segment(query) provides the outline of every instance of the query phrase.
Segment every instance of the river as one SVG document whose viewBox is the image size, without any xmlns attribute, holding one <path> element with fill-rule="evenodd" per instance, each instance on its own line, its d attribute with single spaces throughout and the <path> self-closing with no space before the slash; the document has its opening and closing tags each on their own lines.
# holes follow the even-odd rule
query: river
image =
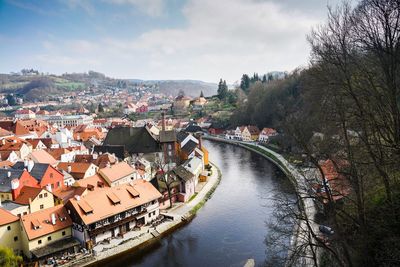
<svg viewBox="0 0 400 267">
<path fill-rule="evenodd" d="M 265 243 L 265 238 L 271 230 L 268 223 L 274 219 L 274 195 L 279 194 L 292 194 L 287 190 L 288 184 L 287 180 L 279 170 L 267 160 L 256 154 L 236 146 L 207 141 L 203 141 L 210 153 L 210 160 L 220 168 L 222 173 L 222 180 L 211 198 L 199 211 L 194 219 L 188 224 L 152 245 L 135 253 L 126 254 L 101 265 L 118 267 L 127 266 L 211 266 L 243 266 L 248 257 L 254 259 L 257 266 L 262 266 L 268 258 L 268 247 Z"/>
</svg>

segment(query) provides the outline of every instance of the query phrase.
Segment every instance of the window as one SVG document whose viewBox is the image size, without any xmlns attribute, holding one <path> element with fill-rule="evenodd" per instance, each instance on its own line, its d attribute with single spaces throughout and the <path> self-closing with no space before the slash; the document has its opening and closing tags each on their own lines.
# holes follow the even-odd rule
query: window
<svg viewBox="0 0 400 267">
<path fill-rule="evenodd" d="M 43 198 L 43 195 L 41 194 L 39 194 L 39 198 Z"/>
<path fill-rule="evenodd" d="M 66 234 L 66 232 L 64 231 L 62 231 L 62 236 L 65 236 Z"/>
<path fill-rule="evenodd" d="M 53 178 L 53 173 L 50 173 L 50 178 Z"/>
<path fill-rule="evenodd" d="M 27 215 L 27 212 L 23 212 L 23 215 Z"/>
<path fill-rule="evenodd" d="M 48 195 L 48 193 L 44 193 L 44 197 L 47 197 Z"/>
<path fill-rule="evenodd" d="M 7 230 L 10 231 L 11 230 L 11 226 L 9 226 L 11 225 L 7 226 Z"/>
<path fill-rule="evenodd" d="M 49 241 L 51 241 L 52 238 L 50 237 L 52 236 L 48 236 L 47 239 Z"/>
<path fill-rule="evenodd" d="M 148 217 L 151 217 L 151 213 L 150 214 L 149 212 Z"/>
<path fill-rule="evenodd" d="M 38 244 L 42 244 L 42 240 L 38 240 Z"/>
<path fill-rule="evenodd" d="M 61 183 L 60 180 L 57 184 L 58 187 L 61 187 Z"/>
<path fill-rule="evenodd" d="M 43 209 L 44 207 L 44 205 L 42 203 L 40 206 L 40 209 Z"/>
<path fill-rule="evenodd" d="M 51 184 L 51 188 L 54 189 L 54 184 Z"/>
<path fill-rule="evenodd" d="M 15 242 L 18 241 L 18 236 L 15 236 L 14 239 Z"/>
</svg>

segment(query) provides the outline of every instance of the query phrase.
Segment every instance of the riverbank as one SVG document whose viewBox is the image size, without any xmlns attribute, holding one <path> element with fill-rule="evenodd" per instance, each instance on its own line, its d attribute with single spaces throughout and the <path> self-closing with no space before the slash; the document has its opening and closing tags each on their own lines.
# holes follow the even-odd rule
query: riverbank
<svg viewBox="0 0 400 267">
<path fill-rule="evenodd" d="M 100 244 L 94 247 L 92 256 L 86 257 L 78 261 L 71 262 L 63 266 L 94 266 L 103 264 L 123 254 L 129 253 L 145 247 L 152 244 L 161 238 L 168 235 L 185 224 L 191 221 L 195 216 L 197 211 L 205 204 L 217 187 L 222 177 L 221 172 L 215 164 L 211 163 L 211 176 L 209 176 L 207 182 L 200 187 L 195 197 L 186 203 L 179 203 L 169 210 L 161 211 L 159 212 L 166 217 L 171 219 L 155 227 L 145 226 L 139 231 L 132 231 L 127 233 L 123 239 L 115 239 L 111 240 L 110 244 L 104 245 Z"/>
<path fill-rule="evenodd" d="M 306 221 L 310 221 L 310 226 L 314 233 L 318 232 L 318 226 L 314 221 L 316 210 L 313 200 L 309 198 L 307 177 L 301 173 L 298 169 L 291 164 L 281 155 L 263 146 L 261 146 L 256 143 L 227 139 L 208 135 L 204 135 L 202 139 L 236 145 L 258 154 L 269 160 L 279 168 L 286 175 L 293 185 L 299 198 L 302 209 L 303 217 L 308 219 L 299 221 L 299 224 L 295 227 L 293 235 L 290 242 L 290 247 L 294 248 L 299 247 L 305 247 L 307 248 L 301 258 L 290 257 L 293 252 L 291 249 L 289 252 L 288 261 L 285 266 L 295 266 L 293 265 L 309 266 L 313 266 L 312 255 L 313 252 L 309 249 L 308 243 L 309 239 L 308 237 L 310 233 Z"/>
</svg>

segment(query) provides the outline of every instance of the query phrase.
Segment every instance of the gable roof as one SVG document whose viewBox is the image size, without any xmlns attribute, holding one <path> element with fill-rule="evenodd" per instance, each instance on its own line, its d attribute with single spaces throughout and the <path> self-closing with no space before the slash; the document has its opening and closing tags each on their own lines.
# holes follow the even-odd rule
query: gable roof
<svg viewBox="0 0 400 267">
<path fill-rule="evenodd" d="M 23 175 L 24 171 L 27 172 L 26 170 L 18 170 L 11 168 L 9 169 L 0 169 L 0 192 L 10 192 L 11 190 L 11 181 L 14 179 L 21 179 L 19 178 Z M 10 177 L 8 177 L 8 174 L 10 174 Z"/>
<path fill-rule="evenodd" d="M 181 179 L 185 181 L 187 181 L 193 178 L 194 176 L 194 174 L 193 174 L 181 165 L 173 169 L 172 172 Z"/>
<path fill-rule="evenodd" d="M 86 172 L 92 165 L 95 166 L 95 165 L 91 163 L 77 162 L 60 162 L 57 166 L 57 168 L 65 171 L 68 172 L 69 165 L 71 168 L 70 174 L 75 178 L 83 178 Z"/>
<path fill-rule="evenodd" d="M 97 146 L 98 145 L 94 146 L 94 152 L 98 153 L 99 154 L 104 153 L 108 153 L 115 154 L 117 158 L 124 159 L 125 157 L 125 149 L 124 145 L 107 145 Z"/>
<path fill-rule="evenodd" d="M 1 226 L 15 222 L 19 220 L 19 217 L 14 215 L 10 212 L 0 207 L 0 226 Z"/>
<path fill-rule="evenodd" d="M 141 179 L 133 181 L 129 184 L 126 184 L 111 188 L 98 189 L 83 196 L 78 200 L 71 198 L 69 201 L 67 206 L 74 209 L 85 224 L 88 225 L 95 222 L 134 208 L 157 199 L 161 197 L 161 195 L 151 183 Z M 113 195 L 117 196 L 116 203 L 109 199 L 114 197 Z M 138 192 L 139 196 L 134 197 Z"/>
<path fill-rule="evenodd" d="M 107 167 L 100 169 L 99 169 L 98 173 L 104 178 L 112 182 L 116 181 L 126 176 L 131 175 L 135 171 L 130 165 L 125 162 L 119 162 L 119 163 L 109 166 L 111 167 Z"/>
<path fill-rule="evenodd" d="M 22 225 L 26 233 L 29 240 L 32 240 L 39 237 L 47 235 L 66 228 L 72 226 L 72 221 L 66 210 L 61 204 L 57 206 L 53 207 L 22 216 L 21 219 Z M 55 224 L 52 224 L 51 216 L 53 213 L 56 217 Z M 36 226 L 36 229 L 33 228 Z"/>
<path fill-rule="evenodd" d="M 181 131 L 177 133 L 177 140 L 180 142 L 184 141 L 189 134 L 183 131 Z"/>
<path fill-rule="evenodd" d="M 38 150 L 36 151 L 32 151 L 30 155 L 30 157 L 34 160 L 39 163 L 46 163 L 51 165 L 55 165 L 57 164 L 57 160 L 54 157 L 44 150 Z"/>
<path fill-rule="evenodd" d="M 65 148 L 54 148 L 52 149 L 48 149 L 46 150 L 53 158 L 57 160 L 61 160 L 61 156 L 64 154 L 70 153 L 71 151 Z"/>
<path fill-rule="evenodd" d="M 183 151 L 187 154 L 189 154 L 193 152 L 197 146 L 197 143 L 192 140 L 190 140 L 182 147 L 182 151 Z"/>
<path fill-rule="evenodd" d="M 109 131 L 102 145 L 117 145 L 124 146 L 125 151 L 131 154 L 160 152 L 160 147 L 158 143 L 144 127 L 117 127 L 119 128 L 114 128 Z"/>
<path fill-rule="evenodd" d="M 57 171 L 56 169 L 49 164 L 45 163 L 34 163 L 34 165 L 31 171 L 29 172 L 31 176 L 35 178 L 36 180 L 40 182 L 48 169 L 48 168 L 52 168 Z M 24 162 L 16 162 L 12 167 L 13 169 L 18 170 L 23 170 L 25 169 Z"/>
<path fill-rule="evenodd" d="M 25 186 L 23 186 L 18 196 L 15 200 L 16 203 L 24 205 L 30 204 L 30 201 L 32 201 L 43 191 L 49 192 L 47 190 L 40 188 Z"/>
<path fill-rule="evenodd" d="M 99 187 L 99 183 L 100 183 L 104 186 L 102 187 L 109 187 L 109 186 L 102 176 L 98 175 L 100 174 L 95 174 L 95 175 L 76 181 L 73 186 L 76 187 L 83 187 L 87 188 L 89 185 L 95 187 Z"/>
</svg>

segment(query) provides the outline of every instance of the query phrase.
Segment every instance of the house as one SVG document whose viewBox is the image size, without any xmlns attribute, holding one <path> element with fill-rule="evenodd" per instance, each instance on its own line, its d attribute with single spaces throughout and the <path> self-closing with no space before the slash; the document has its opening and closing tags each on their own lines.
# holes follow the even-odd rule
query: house
<svg viewBox="0 0 400 267">
<path fill-rule="evenodd" d="M 15 169 L 11 168 L 9 169 L 0 169 L 0 191 L 1 201 L 10 200 L 15 200 L 19 195 L 21 190 L 24 186 L 39 187 L 37 180 L 30 175 L 28 171 L 24 169 L 20 170 Z"/>
<path fill-rule="evenodd" d="M 164 123 L 161 132 L 160 130 L 159 136 L 159 140 L 163 154 L 163 162 L 168 164 L 177 163 L 177 158 L 176 145 L 176 134 L 174 130 L 168 131 L 165 130 L 165 125 Z M 164 112 L 163 114 L 163 121 L 164 119 Z"/>
<path fill-rule="evenodd" d="M 64 204 L 63 205 L 68 202 L 68 200 L 76 196 L 82 196 L 87 194 L 89 190 L 89 189 L 90 188 L 77 186 L 78 187 L 70 186 L 72 187 L 67 187 L 59 189 L 53 192 L 54 197 L 56 205 L 60 204 Z M 90 190 L 94 190 L 94 188 L 90 187 L 91 188 Z"/>
<path fill-rule="evenodd" d="M 125 103 L 124 110 L 124 114 L 128 114 L 126 115 L 133 113 L 135 113 L 138 107 L 135 104 L 131 103 L 127 103 L 126 105 Z"/>
<path fill-rule="evenodd" d="M 192 99 L 190 97 L 182 95 L 180 95 L 175 98 L 175 99 L 172 106 L 175 111 L 180 111 L 184 110 L 188 108 Z"/>
<path fill-rule="evenodd" d="M 57 166 L 58 169 L 65 171 L 68 173 L 72 176 L 77 180 L 86 178 L 93 175 L 97 173 L 98 168 L 97 166 L 91 163 L 86 163 L 66 162 L 60 162 Z"/>
<path fill-rule="evenodd" d="M 263 128 L 261 132 L 260 133 L 258 141 L 262 143 L 267 143 L 269 141 L 270 137 L 275 136 L 277 135 L 277 131 L 275 129 L 271 128 Z"/>
<path fill-rule="evenodd" d="M 19 157 L 15 151 L 0 151 L 0 157 L 3 162 L 6 161 L 10 161 L 8 162 L 14 163 L 18 161 L 19 159 Z"/>
<path fill-rule="evenodd" d="M 179 132 L 177 138 L 178 138 L 178 142 L 179 144 L 177 148 L 180 158 L 182 162 L 194 156 L 195 154 L 195 150 L 198 146 L 199 144 L 199 140 L 192 135 L 184 132 Z"/>
<path fill-rule="evenodd" d="M 95 152 L 105 152 L 114 153 L 111 149 L 118 147 L 123 149 L 124 153 L 131 155 L 147 154 L 152 153 L 157 153 L 161 152 L 161 148 L 159 143 L 148 131 L 145 126 L 143 127 L 122 127 L 110 129 L 103 143 L 103 148 L 96 146 L 94 149 Z M 114 152 L 118 158 L 121 158 L 122 155 L 116 154 L 119 152 Z M 126 157 L 123 155 L 122 159 Z"/>
<path fill-rule="evenodd" d="M 1 245 L 9 248 L 13 250 L 16 255 L 21 255 L 22 248 L 21 235 L 19 217 L 15 215 L 1 207 L 0 208 L 0 229 Z"/>
<path fill-rule="evenodd" d="M 51 149 L 46 149 L 46 150 L 52 157 L 58 161 L 63 162 L 73 162 L 76 153 L 75 151 L 71 151 L 65 148 L 53 148 Z"/>
<path fill-rule="evenodd" d="M 192 173 L 184 167 L 181 165 L 172 170 L 170 174 L 172 179 L 179 181 L 179 192 L 177 195 L 178 200 L 182 202 L 187 202 L 195 193 L 196 181 L 198 180 L 193 173 Z"/>
<path fill-rule="evenodd" d="M 53 207 L 54 205 L 54 198 L 52 193 L 46 189 L 34 187 L 24 186 L 21 190 L 18 196 L 15 200 L 15 203 L 22 205 L 28 205 L 29 207 L 29 213 L 34 213 L 34 212 Z"/>
<path fill-rule="evenodd" d="M 67 252 L 78 252 L 80 243 L 72 237 L 72 221 L 66 209 L 61 204 L 56 206 L 26 215 L 21 218 L 21 223 L 22 229 L 21 233 L 22 247 L 25 256 L 31 259 L 41 259 L 52 256 L 61 254 Z"/>
<path fill-rule="evenodd" d="M 227 130 L 225 133 L 225 138 L 229 140 L 232 140 L 237 139 L 236 130 Z"/>
<path fill-rule="evenodd" d="M 17 110 L 14 115 L 15 118 L 18 119 L 32 119 L 36 117 L 36 116 L 35 112 L 32 111 L 28 109 L 20 109 L 22 110 Z"/>
<path fill-rule="evenodd" d="M 50 190 L 54 190 L 60 187 L 64 187 L 64 179 L 62 173 L 60 172 L 51 165 L 46 163 L 35 163 L 31 160 L 27 162 L 18 162 L 11 167 L 15 170 L 23 170 L 26 168 L 31 176 L 35 179 L 41 188 L 47 188 L 50 192 Z"/>
<path fill-rule="evenodd" d="M 24 140 L 17 137 L 8 137 L 10 138 L 5 138 L 1 140 L 0 141 L 0 152 L 9 151 L 14 151 L 21 160 L 25 159 L 29 154 L 32 150 L 32 145 L 28 142 Z"/>
<path fill-rule="evenodd" d="M 239 127 L 240 126 L 236 127 L 235 132 L 235 139 L 238 140 L 242 140 L 242 132 L 244 131 L 245 127 L 246 126 L 241 126 Z"/>
<path fill-rule="evenodd" d="M 82 244 L 90 243 L 95 244 L 104 240 L 122 236 L 127 232 L 135 228 L 140 229 L 140 227 L 156 219 L 159 214 L 159 204 L 158 200 L 161 196 L 157 189 L 150 183 L 144 180 L 136 180 L 129 183 L 110 188 L 97 189 L 84 196 L 73 198 L 65 205 L 74 222 L 74 236 L 79 239 Z"/>
<path fill-rule="evenodd" d="M 44 150 L 37 150 L 30 153 L 29 158 L 34 161 L 32 162 L 39 163 L 45 163 L 49 164 L 53 166 L 56 166 L 58 162 L 54 157 Z"/>
<path fill-rule="evenodd" d="M 242 132 L 242 139 L 240 140 L 247 141 L 256 141 L 258 140 L 260 131 L 259 130 L 257 126 L 249 125 L 247 126 L 245 126 Z"/>
<path fill-rule="evenodd" d="M 14 215 L 20 217 L 29 213 L 29 205 L 19 204 L 13 201 L 9 200 L 7 200 L 0 203 L 0 208 L 2 208 L 8 211 Z"/>
<path fill-rule="evenodd" d="M 119 163 L 105 167 L 106 168 L 99 169 L 98 174 L 107 182 L 110 187 L 113 187 L 119 185 L 128 183 L 135 178 L 135 171 L 128 163 L 124 162 L 119 162 Z"/>
<path fill-rule="evenodd" d="M 32 145 L 32 147 L 33 151 L 38 150 L 46 149 L 47 148 L 45 144 L 39 139 L 24 139 Z"/>
<path fill-rule="evenodd" d="M 91 138 L 93 137 L 97 139 L 97 140 L 101 140 L 104 138 L 103 133 L 99 129 L 92 127 L 88 127 L 88 125 L 79 125 L 74 129 L 74 133 L 73 134 L 74 140 L 86 142 L 87 141 Z"/>
</svg>

